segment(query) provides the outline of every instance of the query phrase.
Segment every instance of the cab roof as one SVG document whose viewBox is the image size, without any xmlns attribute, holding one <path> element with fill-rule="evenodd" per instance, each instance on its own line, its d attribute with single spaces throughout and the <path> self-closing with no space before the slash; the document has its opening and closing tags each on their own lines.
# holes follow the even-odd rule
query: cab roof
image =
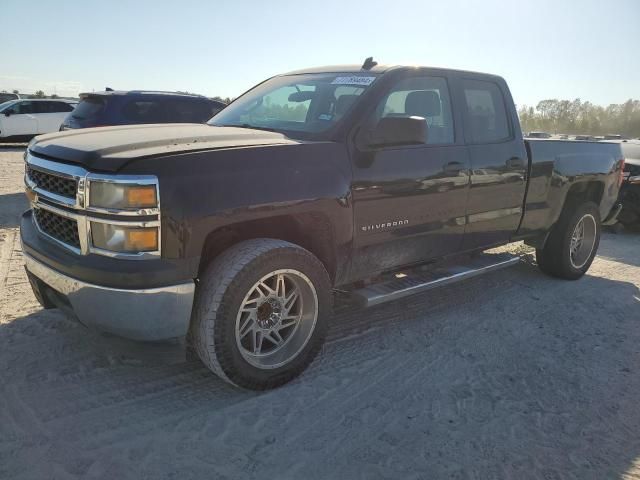
<svg viewBox="0 0 640 480">
<path fill-rule="evenodd" d="M 106 91 L 90 92 L 85 92 L 80 94 L 80 98 L 84 98 L 88 96 L 106 96 L 137 95 L 171 96 L 191 97 L 200 98 L 208 98 L 200 94 L 166 91 L 140 90 L 131 90 L 127 91 L 117 90 L 104 90 Z"/>
<path fill-rule="evenodd" d="M 476 76 L 484 76 L 489 77 L 502 78 L 498 75 L 465 70 L 416 65 L 377 65 L 369 69 L 363 69 L 361 65 L 351 64 L 349 65 L 335 65 L 315 67 L 296 70 L 281 75 L 296 75 L 307 74 L 330 73 L 354 73 L 364 74 L 369 73 L 382 74 L 390 71 L 397 70 L 426 69 L 437 71 L 471 75 Z"/>
</svg>

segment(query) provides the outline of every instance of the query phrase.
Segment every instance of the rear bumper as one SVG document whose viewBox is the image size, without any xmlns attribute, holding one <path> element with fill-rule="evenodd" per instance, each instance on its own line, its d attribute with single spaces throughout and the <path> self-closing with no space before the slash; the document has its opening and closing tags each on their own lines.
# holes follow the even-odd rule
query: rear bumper
<svg viewBox="0 0 640 480">
<path fill-rule="evenodd" d="M 81 323 L 99 330 L 134 340 L 153 341 L 166 340 L 186 335 L 190 319 L 195 287 L 194 280 L 168 286 L 145 289 L 120 289 L 90 284 L 63 274 L 47 266 L 24 252 L 25 264 L 35 295 L 45 307 L 52 303 L 77 317 Z"/>
</svg>

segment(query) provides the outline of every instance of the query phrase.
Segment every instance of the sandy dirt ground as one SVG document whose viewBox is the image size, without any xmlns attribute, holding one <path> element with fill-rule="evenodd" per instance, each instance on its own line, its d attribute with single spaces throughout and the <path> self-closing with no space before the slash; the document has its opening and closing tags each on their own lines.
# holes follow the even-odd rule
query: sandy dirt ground
<svg viewBox="0 0 640 480">
<path fill-rule="evenodd" d="M 322 354 L 301 378 L 278 390 L 259 394 L 232 389 L 198 364 L 179 360 L 164 348 L 137 345 L 93 333 L 55 310 L 42 311 L 36 303 L 24 275 L 16 222 L 26 203 L 21 192 L 22 151 L 0 149 L 0 479 L 442 479 L 640 479 L 640 236 L 604 234 L 599 254 L 588 275 L 575 283 L 544 277 L 531 262 L 453 286 L 366 311 L 339 308 Z"/>
</svg>

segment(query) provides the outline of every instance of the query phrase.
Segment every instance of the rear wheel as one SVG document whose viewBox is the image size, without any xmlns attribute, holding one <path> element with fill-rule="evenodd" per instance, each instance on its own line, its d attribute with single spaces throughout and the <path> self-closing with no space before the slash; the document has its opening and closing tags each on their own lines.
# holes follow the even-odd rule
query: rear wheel
<svg viewBox="0 0 640 480">
<path fill-rule="evenodd" d="M 203 274 L 197 292 L 192 321 L 192 336 L 198 356 L 211 370 L 222 378 L 240 387 L 258 390 L 273 388 L 286 383 L 301 373 L 315 357 L 324 340 L 331 308 L 330 284 L 327 273 L 322 264 L 310 253 L 302 248 L 287 242 L 268 239 L 258 239 L 240 243 L 220 255 Z"/>
<path fill-rule="evenodd" d="M 551 232 L 544 248 L 535 250 L 538 264 L 542 271 L 550 275 L 571 280 L 580 278 L 589 268 L 596 254 L 600 239 L 601 226 L 599 212 L 596 204 L 592 202 L 586 202 L 573 208 L 569 208 L 565 210 Z"/>
</svg>

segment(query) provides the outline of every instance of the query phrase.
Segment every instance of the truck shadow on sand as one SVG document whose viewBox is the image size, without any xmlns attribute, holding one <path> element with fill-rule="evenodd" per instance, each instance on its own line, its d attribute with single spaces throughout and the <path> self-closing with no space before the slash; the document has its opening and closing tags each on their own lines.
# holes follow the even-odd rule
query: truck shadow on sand
<svg viewBox="0 0 640 480">
<path fill-rule="evenodd" d="M 362 312 L 340 305 L 322 354 L 302 377 L 281 389 L 260 394 L 231 388 L 198 363 L 182 361 L 171 347 L 137 344 L 95 334 L 55 310 L 38 312 L 0 326 L 0 374 L 4 419 L 0 425 L 0 477 L 17 478 L 47 473 L 52 461 L 69 479 L 109 471 L 113 478 L 165 477 L 179 471 L 181 477 L 190 478 L 215 473 L 233 478 L 275 475 L 279 478 L 351 478 L 364 471 L 406 478 L 418 473 L 424 478 L 620 478 L 640 455 L 639 428 L 640 294 L 635 284 L 588 276 L 577 282 L 558 281 L 541 275 L 531 263 Z"/>
<path fill-rule="evenodd" d="M 625 231 L 618 234 L 603 234 L 601 243 L 598 251 L 598 255 L 603 258 L 628 265 L 632 265 L 636 267 L 640 267 L 640 237 L 640 233 L 636 232 Z M 636 255 L 629 255 L 629 251 L 634 251 Z"/>
</svg>

